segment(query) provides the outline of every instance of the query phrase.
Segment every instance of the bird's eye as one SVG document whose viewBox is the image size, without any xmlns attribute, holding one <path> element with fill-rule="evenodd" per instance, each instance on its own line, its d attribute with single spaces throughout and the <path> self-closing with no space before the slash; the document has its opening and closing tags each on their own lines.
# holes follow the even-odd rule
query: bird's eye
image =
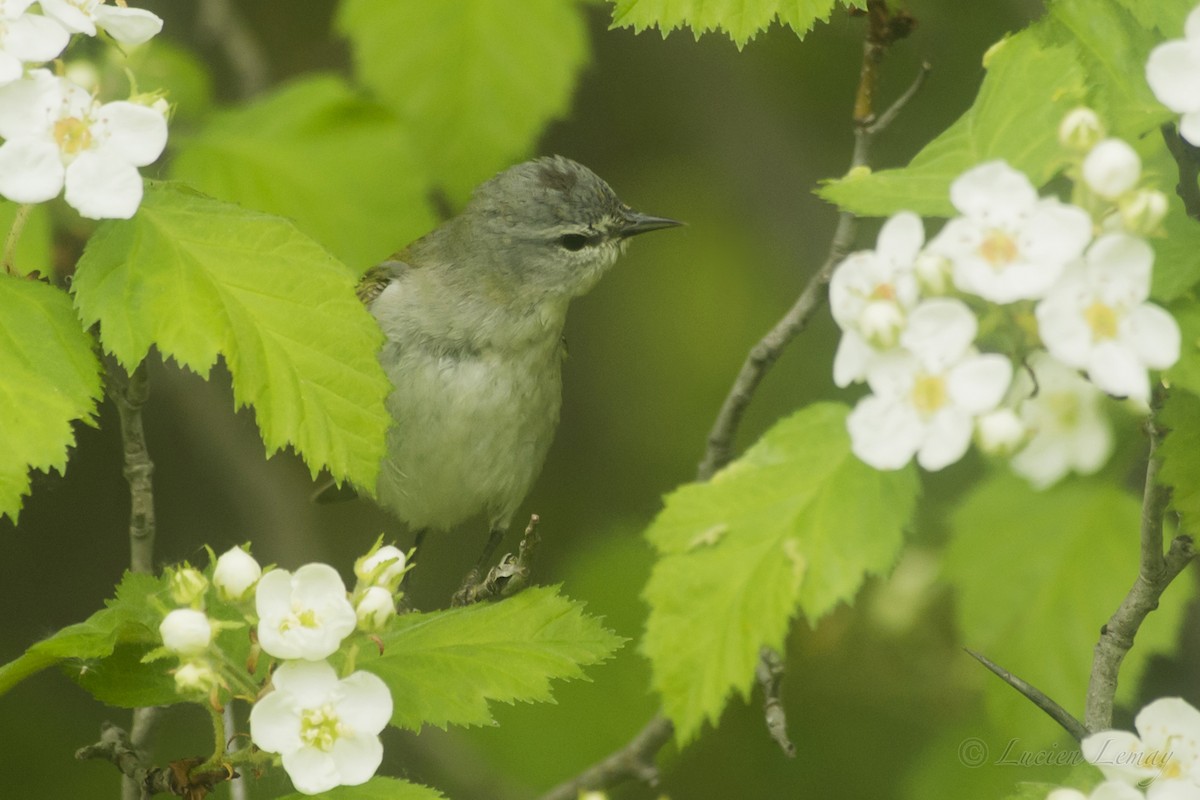
<svg viewBox="0 0 1200 800">
<path fill-rule="evenodd" d="M 587 246 L 588 238 L 582 234 L 572 233 L 561 235 L 559 242 L 560 246 L 569 251 L 576 252 Z"/>
</svg>

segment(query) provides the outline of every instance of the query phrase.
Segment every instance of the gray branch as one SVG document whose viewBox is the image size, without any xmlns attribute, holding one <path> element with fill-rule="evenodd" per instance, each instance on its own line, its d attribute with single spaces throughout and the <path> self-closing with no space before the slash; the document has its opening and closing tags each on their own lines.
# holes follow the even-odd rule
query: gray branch
<svg viewBox="0 0 1200 800">
<path fill-rule="evenodd" d="M 674 727 L 670 720 L 660 715 L 651 719 L 628 744 L 573 778 L 555 787 L 543 795 L 539 800 L 576 800 L 581 791 L 613 785 L 632 778 L 654 787 L 658 785 L 659 774 L 655 761 L 657 753 L 673 737 Z"/>
<path fill-rule="evenodd" d="M 1087 728 L 1055 701 L 1036 687 L 998 665 L 982 654 L 966 647 L 966 652 L 1043 711 L 1068 732 L 1076 741 L 1080 741 L 1089 734 Z"/>
</svg>

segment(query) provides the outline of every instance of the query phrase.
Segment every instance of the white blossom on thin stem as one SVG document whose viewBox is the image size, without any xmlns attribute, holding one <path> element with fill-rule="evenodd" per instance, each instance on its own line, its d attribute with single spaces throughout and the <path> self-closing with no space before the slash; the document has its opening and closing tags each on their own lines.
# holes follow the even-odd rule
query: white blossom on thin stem
<svg viewBox="0 0 1200 800">
<path fill-rule="evenodd" d="M 951 202 L 962 215 L 950 220 L 930 244 L 930 249 L 945 256 L 953 263 L 953 280 L 958 289 L 997 303 L 1040 298 L 1055 282 L 1065 265 L 1081 253 L 1091 238 L 1092 220 L 1083 210 L 1052 198 L 1039 199 L 1036 189 L 1025 175 L 1001 161 L 991 161 L 970 169 L 955 180 L 950 187 Z"/>
<path fill-rule="evenodd" d="M 325 659 L 337 650 L 342 640 L 354 630 L 357 622 L 355 611 L 347 597 L 345 585 L 335 569 L 327 564 L 314 563 L 302 566 L 294 574 L 280 568 L 267 573 L 259 579 L 255 595 L 257 613 L 259 617 L 258 638 L 264 651 L 276 658 L 318 660 Z"/>
<path fill-rule="evenodd" d="M 1110 423 L 1103 409 L 1103 394 L 1090 382 L 1046 353 L 1039 350 L 1027 359 L 1034 377 L 1021 369 L 1014 382 L 1014 393 L 1026 398 L 1020 402 L 1019 411 L 1026 428 L 1032 434 L 1028 442 L 1010 461 L 1012 469 L 1040 490 L 1052 485 L 1071 472 L 1086 475 L 1093 474 L 1105 464 L 1112 452 L 1113 437 Z"/>
<path fill-rule="evenodd" d="M 213 582 L 222 598 L 228 601 L 236 602 L 244 599 L 262 575 L 262 568 L 254 558 L 240 547 L 234 546 L 218 558 L 213 572 Z"/>
<path fill-rule="evenodd" d="M 103 0 L 39 0 L 44 13 L 55 20 L 70 32 L 95 36 L 99 28 L 105 31 L 117 42 L 127 45 L 143 44 L 162 30 L 163 20 L 148 10 L 108 4 Z"/>
<path fill-rule="evenodd" d="M 1011 382 L 1012 368 L 1007 358 L 993 354 L 978 355 L 972 346 L 978 324 L 967 305 L 955 299 L 932 299 L 919 304 L 909 316 L 909 323 L 901 337 L 901 348 L 882 354 L 872 363 L 867 379 L 873 393 L 859 402 L 847 419 L 853 452 L 866 463 L 879 469 L 899 469 L 916 456 L 919 464 L 927 470 L 938 470 L 960 459 L 969 446 L 975 418 L 997 407 Z"/>
<path fill-rule="evenodd" d="M 394 545 L 384 545 L 358 560 L 355 566 L 355 573 L 359 580 L 365 584 L 385 588 L 391 591 L 396 590 L 406 570 L 406 555 Z"/>
<path fill-rule="evenodd" d="M 1167 41 L 1154 48 L 1147 61 L 1145 72 L 1147 81 L 1158 100 L 1169 109 L 1182 115 L 1179 125 L 1179 134 L 1190 143 L 1200 146 L 1200 6 L 1188 15 L 1185 25 L 1185 38 Z"/>
<path fill-rule="evenodd" d="M 1088 250 L 1085 258 L 1073 263 L 1035 311 L 1041 338 L 1049 353 L 1066 365 L 1083 370 L 1100 389 L 1115 396 L 1128 396 L 1144 402 L 1149 399 L 1150 385 L 1147 369 L 1164 369 L 1174 364 L 1180 355 L 1181 334 L 1177 323 L 1167 311 L 1146 301 L 1149 294 L 1153 251 L 1145 241 L 1127 234 L 1115 233 L 1100 237 Z"/>
<path fill-rule="evenodd" d="M 22 77 L 25 65 L 47 62 L 59 56 L 65 48 L 70 38 L 69 33 L 55 21 L 45 16 L 27 12 L 34 0 L 3 0 L 0 4 L 0 84 L 10 83 Z"/>
<path fill-rule="evenodd" d="M 393 702 L 386 684 L 377 676 L 360 670 L 339 681 L 333 668 L 326 662 L 289 661 L 282 664 L 271 677 L 275 689 L 255 704 L 250 715 L 251 739 L 262 750 L 280 755 L 284 767 L 297 790 L 305 794 L 319 794 L 340 785 L 360 785 L 373 776 L 382 760 L 382 748 L 379 735 L 391 717 Z"/>
<path fill-rule="evenodd" d="M 1096 145 L 1085 158 L 1082 164 L 1082 176 L 1086 185 L 1097 194 L 1107 199 L 1115 199 L 1134 188 L 1141 176 L 1141 159 L 1131 146 L 1121 139 L 1109 138 Z"/>
<path fill-rule="evenodd" d="M 1149 800 L 1179 800 L 1200 798 L 1200 712 L 1180 698 L 1160 698 L 1145 706 L 1134 719 L 1138 735 L 1126 731 L 1112 730 L 1091 734 L 1080 743 L 1081 751 L 1086 760 L 1098 767 L 1108 779 L 1147 787 L 1146 795 Z"/>
<path fill-rule="evenodd" d="M 212 634 L 212 626 L 204 612 L 188 608 L 171 610 L 165 617 L 159 627 L 160 635 L 166 648 L 176 654 L 186 656 L 196 655 L 206 650 L 211 642 Z"/>
<path fill-rule="evenodd" d="M 913 265 L 925 239 L 921 218 L 911 212 L 901 212 L 889 218 L 880 231 L 875 249 L 853 253 L 840 263 L 834 272 L 830 284 L 830 307 L 835 320 L 844 333 L 834 363 L 834 380 L 840 387 L 864 378 L 872 353 L 895 346 L 906 323 L 907 314 L 917 303 L 919 291 Z"/>
<path fill-rule="evenodd" d="M 163 110 L 123 100 L 101 104 L 80 87 L 41 68 L 19 81 L 0 87 L 0 134 L 6 141 L 0 147 L 0 194 L 18 203 L 39 203 L 55 197 L 65 187 L 65 200 L 87 218 L 128 218 L 137 210 L 144 190 L 138 168 L 152 163 L 162 152 L 167 139 L 167 126 Z"/>
</svg>

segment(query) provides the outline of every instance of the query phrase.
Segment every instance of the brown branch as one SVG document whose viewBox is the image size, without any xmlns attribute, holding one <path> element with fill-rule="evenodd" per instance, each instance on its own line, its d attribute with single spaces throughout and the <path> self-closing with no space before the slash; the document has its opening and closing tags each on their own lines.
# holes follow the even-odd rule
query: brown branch
<svg viewBox="0 0 1200 800">
<path fill-rule="evenodd" d="M 1141 547 L 1139 573 L 1133 585 L 1115 612 L 1101 629 L 1099 639 L 1095 647 L 1087 694 L 1085 721 L 1088 731 L 1095 732 L 1111 728 L 1114 702 L 1121 665 L 1146 617 L 1157 608 L 1162 595 L 1169 585 L 1193 559 L 1195 551 L 1191 537 L 1185 535 L 1177 536 L 1163 555 L 1163 520 L 1170 493 L 1168 488 L 1159 484 L 1157 477 L 1162 462 L 1156 455 L 1161 433 L 1152 415 L 1148 424 L 1150 450 L 1145 481 L 1140 532 Z M 1155 399 L 1154 408 L 1161 404 L 1159 395 Z"/>
<path fill-rule="evenodd" d="M 1186 211 L 1189 217 L 1200 222 L 1200 149 L 1184 140 L 1179 134 L 1175 124 L 1168 123 L 1161 126 L 1161 134 L 1168 149 L 1177 164 L 1179 180 L 1176 186 L 1176 192 L 1183 202 Z"/>
<path fill-rule="evenodd" d="M 675 728 L 669 719 L 659 715 L 651 719 L 628 744 L 570 780 L 555 787 L 541 796 L 540 800 L 576 800 L 582 791 L 598 787 L 611 786 L 628 779 L 634 778 L 652 787 L 658 786 L 659 773 L 655 763 L 656 754 L 672 737 Z"/>
<path fill-rule="evenodd" d="M 1076 741 L 1080 741 L 1090 733 L 1086 727 L 1056 702 L 1043 692 L 1014 674 L 998 665 L 982 654 L 969 648 L 964 648 L 966 652 L 1042 710 L 1069 733 Z"/>
<path fill-rule="evenodd" d="M 79 760 L 101 759 L 113 763 L 136 791 L 139 798 L 148 798 L 159 793 L 196 800 L 204 798 L 214 786 L 238 776 L 232 769 L 224 768 L 205 772 L 201 774 L 189 775 L 190 770 L 204 762 L 203 758 L 184 759 L 159 768 L 150 768 L 145 765 L 137 749 L 130 741 L 128 734 L 121 728 L 106 722 L 101 725 L 101 736 L 98 742 L 78 749 L 74 757 Z"/>
</svg>

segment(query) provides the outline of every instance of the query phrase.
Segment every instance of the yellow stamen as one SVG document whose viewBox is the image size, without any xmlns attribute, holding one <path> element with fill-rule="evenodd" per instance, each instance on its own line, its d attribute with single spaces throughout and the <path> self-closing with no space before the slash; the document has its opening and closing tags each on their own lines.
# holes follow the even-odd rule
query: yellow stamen
<svg viewBox="0 0 1200 800">
<path fill-rule="evenodd" d="M 1116 337 L 1118 326 L 1118 316 L 1116 310 L 1100 301 L 1096 301 L 1083 312 L 1084 319 L 1091 329 L 1095 340 L 1111 339 Z"/>
<path fill-rule="evenodd" d="M 92 140 L 92 133 L 87 123 L 77 117 L 68 117 L 57 120 L 54 124 L 54 137 L 60 149 L 64 154 L 75 155 L 89 148 Z"/>
<path fill-rule="evenodd" d="M 1019 253 L 1017 245 L 1013 238 L 1003 231 L 996 229 L 992 229 L 987 232 L 979 246 L 979 254 L 996 269 L 1002 268 L 1015 261 Z"/>
<path fill-rule="evenodd" d="M 941 376 L 922 374 L 917 376 L 911 392 L 911 401 L 916 410 L 924 415 L 930 415 L 942 408 L 947 403 L 947 393 L 945 383 Z"/>
</svg>

